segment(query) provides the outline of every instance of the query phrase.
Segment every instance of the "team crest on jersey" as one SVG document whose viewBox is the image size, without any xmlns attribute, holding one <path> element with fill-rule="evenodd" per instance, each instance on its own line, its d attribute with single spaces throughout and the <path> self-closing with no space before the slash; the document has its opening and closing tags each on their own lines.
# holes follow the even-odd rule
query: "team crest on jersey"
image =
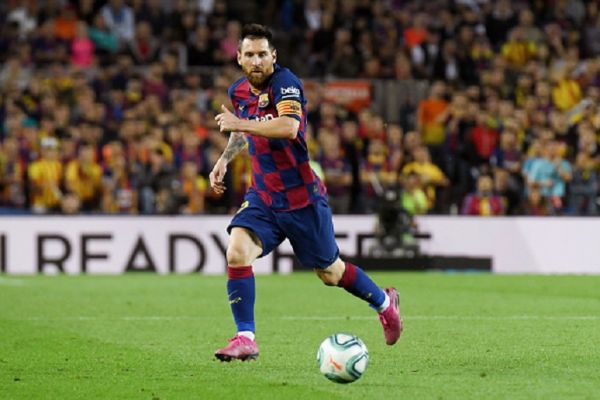
<svg viewBox="0 0 600 400">
<path fill-rule="evenodd" d="M 264 108 L 268 106 L 269 104 L 269 97 L 268 93 L 263 93 L 259 95 L 258 106 L 260 108 Z"/>
</svg>

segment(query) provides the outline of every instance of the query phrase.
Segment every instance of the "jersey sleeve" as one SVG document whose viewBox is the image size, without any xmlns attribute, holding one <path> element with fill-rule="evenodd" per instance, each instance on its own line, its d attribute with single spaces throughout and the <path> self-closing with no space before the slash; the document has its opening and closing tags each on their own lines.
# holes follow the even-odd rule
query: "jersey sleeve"
<svg viewBox="0 0 600 400">
<path fill-rule="evenodd" d="M 277 110 L 278 116 L 286 116 L 294 118 L 301 122 L 303 115 L 302 105 L 305 103 L 303 86 L 300 80 L 287 70 L 285 70 L 278 73 L 274 78 L 272 82 L 272 91 L 273 101 Z"/>
<path fill-rule="evenodd" d="M 227 91 L 228 97 L 230 100 L 231 105 L 233 108 L 233 112 L 238 118 L 240 117 L 237 106 L 234 93 L 235 89 L 235 83 L 229 87 Z"/>
</svg>

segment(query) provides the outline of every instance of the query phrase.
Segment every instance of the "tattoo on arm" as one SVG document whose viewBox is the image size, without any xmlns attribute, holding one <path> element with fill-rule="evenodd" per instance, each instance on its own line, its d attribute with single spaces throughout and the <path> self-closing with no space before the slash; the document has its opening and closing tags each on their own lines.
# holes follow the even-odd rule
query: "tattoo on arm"
<svg viewBox="0 0 600 400">
<path fill-rule="evenodd" d="M 246 143 L 243 133 L 239 132 L 231 132 L 228 144 L 221 157 L 226 161 L 229 162 L 245 147 Z"/>
</svg>

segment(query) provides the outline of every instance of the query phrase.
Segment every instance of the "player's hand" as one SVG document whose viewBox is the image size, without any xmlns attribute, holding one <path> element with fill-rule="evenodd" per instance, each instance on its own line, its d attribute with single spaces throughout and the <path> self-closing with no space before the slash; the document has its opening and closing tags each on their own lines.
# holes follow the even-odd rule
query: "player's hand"
<svg viewBox="0 0 600 400">
<path fill-rule="evenodd" d="M 235 131 L 239 130 L 240 119 L 236 116 L 228 109 L 222 104 L 221 108 L 223 112 L 214 117 L 221 132 L 228 132 Z"/>
<path fill-rule="evenodd" d="M 214 166 L 213 169 L 209 175 L 209 178 L 211 187 L 215 193 L 220 194 L 224 193 L 226 189 L 225 185 L 223 180 L 227 171 L 227 163 L 220 157 Z"/>
</svg>

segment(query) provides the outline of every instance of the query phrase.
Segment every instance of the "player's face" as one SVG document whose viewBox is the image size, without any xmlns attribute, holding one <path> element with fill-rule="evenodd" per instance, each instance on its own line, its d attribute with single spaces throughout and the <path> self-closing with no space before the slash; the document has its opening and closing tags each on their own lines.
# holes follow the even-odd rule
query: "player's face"
<svg viewBox="0 0 600 400">
<path fill-rule="evenodd" d="M 251 85 L 256 88 L 263 88 L 264 83 L 274 70 L 274 64 L 276 61 L 276 51 L 270 48 L 268 40 L 264 38 L 256 39 L 245 38 L 242 42 L 238 54 L 238 62 Z"/>
</svg>

